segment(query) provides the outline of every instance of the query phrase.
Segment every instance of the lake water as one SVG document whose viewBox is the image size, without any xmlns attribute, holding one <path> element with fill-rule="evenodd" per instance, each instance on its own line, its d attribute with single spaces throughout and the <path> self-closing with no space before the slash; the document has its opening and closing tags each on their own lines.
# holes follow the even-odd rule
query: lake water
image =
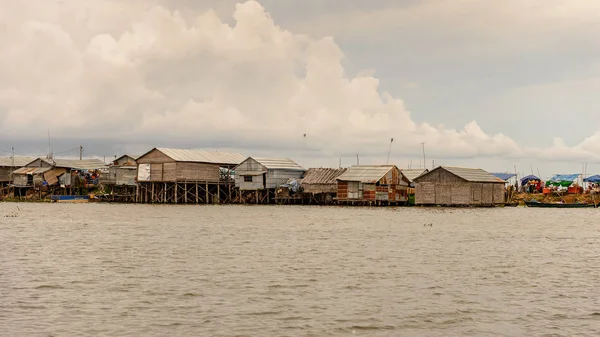
<svg viewBox="0 0 600 337">
<path fill-rule="evenodd" d="M 0 203 L 0 336 L 526 336 L 600 336 L 600 209 L 454 209 L 251 206 L 157 206 L 141 205 Z M 3 217 L 16 211 L 19 206 L 18 217 Z"/>
</svg>

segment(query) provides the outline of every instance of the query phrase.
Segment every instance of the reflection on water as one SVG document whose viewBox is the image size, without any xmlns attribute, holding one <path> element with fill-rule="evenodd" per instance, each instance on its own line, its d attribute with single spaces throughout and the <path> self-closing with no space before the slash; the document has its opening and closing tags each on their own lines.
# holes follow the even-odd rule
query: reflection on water
<svg viewBox="0 0 600 337">
<path fill-rule="evenodd" d="M 0 336 L 72 336 L 79 335 L 134 336 L 425 336 L 547 335 L 551 336 L 600 335 L 600 213 L 594 209 L 565 210 L 512 208 L 502 209 L 457 209 L 230 206 L 190 206 L 21 204 L 18 217 L 3 217 L 14 210 L 17 204 L 0 203 Z"/>
</svg>

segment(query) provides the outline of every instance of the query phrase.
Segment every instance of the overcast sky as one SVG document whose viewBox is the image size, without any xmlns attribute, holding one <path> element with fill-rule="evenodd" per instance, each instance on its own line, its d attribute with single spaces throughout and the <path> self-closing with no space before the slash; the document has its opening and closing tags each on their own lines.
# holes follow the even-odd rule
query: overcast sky
<svg viewBox="0 0 600 337">
<path fill-rule="evenodd" d="M 125 152 L 142 153 L 155 146 L 228 150 L 250 155 L 290 157 L 307 166 L 331 166 L 355 164 L 358 153 L 361 163 L 386 163 L 390 140 L 393 136 L 390 161 L 401 167 L 422 165 L 421 142 L 425 142 L 427 166 L 442 164 L 480 167 L 493 171 L 514 171 L 543 174 L 579 172 L 586 161 L 589 171 L 600 171 L 600 12 L 600 0 L 512 0 L 498 1 L 476 0 L 271 0 L 239 2 L 227 0 L 62 0 L 56 1 L 0 0 L 0 155 L 14 147 L 18 154 L 39 155 L 48 152 L 48 131 L 56 157 L 77 155 L 76 147 L 83 144 L 85 156 L 111 157 Z"/>
</svg>

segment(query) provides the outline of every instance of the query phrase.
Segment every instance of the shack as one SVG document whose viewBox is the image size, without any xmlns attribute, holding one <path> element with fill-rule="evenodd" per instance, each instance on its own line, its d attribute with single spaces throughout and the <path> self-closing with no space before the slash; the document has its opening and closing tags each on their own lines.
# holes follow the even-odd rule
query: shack
<svg viewBox="0 0 600 337">
<path fill-rule="evenodd" d="M 71 195 L 73 188 L 84 187 L 92 187 L 98 184 L 99 170 L 107 167 L 103 162 L 97 159 L 86 159 L 82 160 L 70 159 L 37 158 L 27 164 L 23 167 L 14 171 L 14 192 L 15 196 L 22 196 L 26 195 L 29 189 L 40 190 L 39 198 L 44 198 L 42 191 L 46 194 L 66 194 L 68 188 Z"/>
<path fill-rule="evenodd" d="M 248 157 L 235 168 L 235 184 L 240 192 L 240 201 L 248 202 L 250 200 L 243 193 L 247 191 L 253 193 L 255 203 L 270 203 L 274 201 L 275 189 L 281 185 L 286 184 L 291 179 L 300 180 L 306 170 L 294 161 L 288 158 L 258 158 Z"/>
<path fill-rule="evenodd" d="M 137 166 L 137 162 L 136 161 L 139 156 L 137 155 L 131 155 L 125 154 L 120 157 L 116 158 L 112 163 L 113 166 Z"/>
<path fill-rule="evenodd" d="M 301 186 L 303 193 L 312 195 L 314 197 L 321 197 L 332 200 L 337 196 L 337 178 L 341 175 L 346 172 L 347 168 L 309 168 L 306 172 L 301 182 Z"/>
<path fill-rule="evenodd" d="M 394 165 L 356 165 L 349 168 L 342 174 L 336 178 L 337 182 L 337 195 L 336 199 L 338 203 L 347 204 L 372 205 L 397 205 L 406 203 L 408 199 L 407 190 L 409 183 L 408 178 Z"/>
<path fill-rule="evenodd" d="M 233 195 L 234 179 L 233 168 L 241 163 L 245 157 L 237 153 L 184 149 L 154 148 L 136 159 L 137 165 L 137 174 L 138 190 L 136 194 L 136 202 L 153 203 L 217 203 L 230 201 Z"/>
<path fill-rule="evenodd" d="M 0 188 L 4 187 L 12 183 L 13 179 L 13 172 L 18 169 L 24 166 L 36 158 L 29 157 L 20 157 L 16 156 L 14 157 L 0 157 Z"/>
<path fill-rule="evenodd" d="M 409 181 L 409 185 L 410 189 L 415 187 L 414 180 L 418 177 L 425 173 L 429 172 L 429 170 L 427 169 L 401 169 L 402 173 L 406 176 Z"/>
<path fill-rule="evenodd" d="M 505 203 L 505 194 L 504 181 L 481 169 L 441 166 L 415 179 L 416 189 L 415 201 L 416 205 L 466 206 L 491 206 Z"/>
</svg>

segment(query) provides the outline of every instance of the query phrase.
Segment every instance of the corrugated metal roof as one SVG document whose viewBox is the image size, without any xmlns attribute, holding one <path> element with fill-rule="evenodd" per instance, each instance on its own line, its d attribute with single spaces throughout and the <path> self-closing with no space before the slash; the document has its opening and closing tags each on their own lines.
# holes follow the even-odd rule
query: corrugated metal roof
<svg viewBox="0 0 600 337">
<path fill-rule="evenodd" d="M 387 174 L 391 169 L 395 167 L 394 165 L 357 165 L 349 168 L 341 175 L 336 180 L 349 181 L 356 181 L 364 183 L 375 183 Z"/>
<path fill-rule="evenodd" d="M 268 169 L 281 169 L 299 171 L 306 171 L 305 169 L 294 161 L 288 158 L 260 158 L 250 157 Z"/>
<path fill-rule="evenodd" d="M 435 171 L 439 169 L 443 169 L 467 181 L 472 182 L 479 182 L 502 183 L 506 183 L 500 179 L 488 172 L 482 169 L 455 167 L 442 166 L 430 171 L 430 173 Z M 427 175 L 425 173 L 422 177 Z"/>
<path fill-rule="evenodd" d="M 84 159 L 80 160 L 76 159 L 57 159 L 39 158 L 52 166 L 80 170 L 91 170 L 96 169 L 103 168 L 107 166 L 104 162 L 98 159 Z"/>
<path fill-rule="evenodd" d="M 408 180 L 411 182 L 418 177 L 424 173 L 429 171 L 426 169 L 404 169 L 400 171 L 408 178 Z"/>
<path fill-rule="evenodd" d="M 44 167 L 42 168 L 38 167 L 23 167 L 18 169 L 13 172 L 15 174 L 28 174 L 35 175 L 43 173 L 48 171 L 52 169 L 51 167 Z"/>
<path fill-rule="evenodd" d="M 203 163 L 222 164 L 237 165 L 246 159 L 246 157 L 237 153 L 218 152 L 216 151 L 212 152 L 199 150 L 183 149 L 159 148 L 156 149 L 176 161 L 187 162 L 196 162 Z"/>
<path fill-rule="evenodd" d="M 346 168 L 341 168 L 337 169 L 331 168 L 309 168 L 306 172 L 302 180 L 302 184 L 334 184 L 337 182 L 337 178 L 347 170 Z"/>
<path fill-rule="evenodd" d="M 15 156 L 14 161 L 14 166 L 17 167 L 21 167 L 26 165 L 36 159 L 37 158 L 31 157 L 29 157 Z M 13 163 L 13 161 L 12 157 L 0 157 L 0 167 L 12 167 Z"/>
</svg>

